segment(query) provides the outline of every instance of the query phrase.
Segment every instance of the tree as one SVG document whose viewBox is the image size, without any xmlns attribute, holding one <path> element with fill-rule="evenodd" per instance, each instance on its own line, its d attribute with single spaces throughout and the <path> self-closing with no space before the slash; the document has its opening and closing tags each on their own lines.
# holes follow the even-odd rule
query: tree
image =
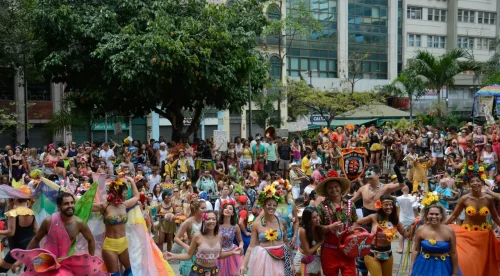
<svg viewBox="0 0 500 276">
<path fill-rule="evenodd" d="M 390 95 L 399 97 L 401 96 L 408 97 L 409 101 L 410 113 L 410 125 L 412 124 L 413 116 L 413 103 L 425 94 L 426 90 L 425 85 L 425 81 L 410 67 L 406 67 L 408 68 L 403 69 L 399 76 L 390 84 L 382 86 L 380 89 L 381 95 Z"/>
<path fill-rule="evenodd" d="M 365 60 L 371 56 L 371 52 L 365 53 L 354 52 L 349 56 L 349 60 L 347 62 L 347 66 L 348 72 L 343 72 L 344 78 L 341 82 L 348 84 L 350 89 L 350 93 L 354 93 L 356 83 L 362 79 L 365 72 L 365 64 L 364 60 Z"/>
<path fill-rule="evenodd" d="M 426 78 L 426 84 L 430 89 L 434 90 L 437 95 L 438 100 L 437 121 L 439 127 L 442 127 L 442 111 L 440 107 L 441 95 L 440 97 L 441 89 L 445 86 L 449 89 L 454 87 L 454 77 L 462 72 L 475 69 L 476 65 L 473 61 L 467 60 L 463 61 L 468 55 L 466 49 L 454 49 L 439 57 L 434 56 L 433 54 L 425 50 L 417 50 L 416 55 L 410 66 L 412 66 L 417 74 Z"/>
<path fill-rule="evenodd" d="M 340 91 L 332 90 L 324 91 L 311 87 L 304 81 L 292 81 L 288 80 L 287 90 L 289 114 L 292 116 L 303 116 L 308 115 L 312 112 L 320 115 L 326 122 L 328 129 L 337 115 L 374 103 L 378 102 L 379 97 L 376 93 L 370 92 L 358 92 L 352 93 L 348 90 Z"/>
<path fill-rule="evenodd" d="M 35 26 L 31 24 L 29 16 L 36 4 L 36 0 L 4 0 L 0 2 L 0 67 L 11 69 L 15 73 L 22 77 L 23 81 L 17 85 L 24 87 L 26 96 L 28 82 L 40 80 L 44 77 L 40 73 L 39 63 L 44 53 L 44 43 L 37 38 L 34 34 Z M 28 116 L 27 109 L 29 105 L 26 98 L 21 106 L 25 109 L 24 116 L 24 123 L 20 116 L 12 115 L 11 119 L 17 120 L 16 131 L 16 135 L 24 131 L 25 135 L 25 145 L 29 146 L 28 132 L 30 125 L 28 122 Z"/>
<path fill-rule="evenodd" d="M 283 0 L 277 1 L 269 1 L 267 9 L 269 24 L 264 29 L 262 35 L 266 43 L 271 46 L 277 46 L 279 59 L 281 64 L 279 77 L 285 65 L 285 60 L 292 45 L 297 40 L 306 39 L 312 36 L 316 39 L 320 39 L 326 35 L 321 33 L 322 26 L 304 2 L 292 2 L 290 12 L 286 15 L 282 12 L 288 1 Z M 281 101 L 284 96 L 283 93 L 284 87 L 280 86 L 281 79 L 275 80 L 273 84 L 278 93 L 278 97 L 274 97 L 277 101 L 278 113 L 281 114 Z M 283 120 L 279 119 L 280 125 Z M 266 105 L 270 108 L 270 104 Z"/>
<path fill-rule="evenodd" d="M 272 126 L 276 128 L 280 128 L 283 122 L 281 116 L 276 116 L 274 104 L 279 100 L 279 94 L 272 94 L 267 96 L 258 95 L 253 101 L 259 110 L 255 111 L 253 115 L 253 119 L 258 125 L 264 129 L 270 126 Z"/>
<path fill-rule="evenodd" d="M 79 131 L 87 133 L 87 140 L 91 142 L 92 134 L 91 136 L 93 123 L 94 123 L 96 118 L 93 117 L 92 111 L 86 111 L 82 109 L 75 108 L 72 102 L 65 101 L 62 105 L 60 110 L 52 114 L 47 126 L 48 131 L 52 134 L 59 134 L 65 131 L 69 131 L 74 132 Z"/>
<path fill-rule="evenodd" d="M 79 1 L 39 0 L 32 15 L 38 28 L 36 33 L 43 41 L 51 43 L 49 55 L 44 59 L 44 70 L 55 76 L 55 81 L 67 83 L 67 97 L 78 109 L 91 110 L 101 116 L 108 112 L 124 116 L 143 116 L 152 110 L 171 121 L 173 129 L 172 140 L 186 138 L 199 127 L 202 111 L 205 106 L 212 106 L 218 109 L 238 110 L 247 102 L 249 93 L 255 93 L 266 82 L 269 69 L 265 59 L 261 53 L 255 49 L 256 41 L 266 23 L 261 4 L 254 0 L 242 1 L 229 6 L 211 4 L 204 0 L 186 0 L 101 1 L 97 0 Z M 184 132 L 184 110 L 192 112 L 193 116 L 189 127 Z M 249 74 L 253 77 L 252 85 L 255 89 L 250 92 L 247 86 Z"/>
</svg>

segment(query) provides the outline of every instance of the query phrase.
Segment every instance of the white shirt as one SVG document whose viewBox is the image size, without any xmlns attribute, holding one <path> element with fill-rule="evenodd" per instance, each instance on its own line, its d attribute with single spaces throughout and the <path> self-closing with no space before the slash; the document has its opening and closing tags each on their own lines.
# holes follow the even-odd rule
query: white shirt
<svg viewBox="0 0 500 276">
<path fill-rule="evenodd" d="M 113 159 L 110 159 L 115 157 L 114 151 L 110 149 L 109 148 L 106 152 L 103 148 L 99 153 L 99 157 L 103 159 L 106 163 L 109 168 L 112 168 L 113 166 L 112 160 Z"/>
<path fill-rule="evenodd" d="M 166 160 L 166 159 L 168 155 L 168 150 L 163 150 L 165 151 L 159 150 L 159 159 L 158 161 L 161 166 L 161 162 L 165 160 Z"/>
<path fill-rule="evenodd" d="M 157 173 L 156 178 L 154 175 L 150 175 L 148 176 L 148 180 L 149 184 L 150 192 L 153 193 L 153 189 L 156 184 L 160 183 L 161 179 L 160 175 L 158 174 Z"/>
<path fill-rule="evenodd" d="M 215 203 L 215 207 L 214 211 L 218 211 L 220 210 L 220 206 L 222 202 L 222 201 L 230 199 L 232 197 L 226 196 L 228 197 L 222 198 L 217 199 Z"/>
<path fill-rule="evenodd" d="M 397 197 L 397 202 L 400 208 L 399 219 L 404 226 L 409 226 L 413 224 L 415 218 L 414 216 L 414 212 L 413 210 L 415 202 L 415 198 L 413 196 L 409 195 L 404 195 Z"/>
<path fill-rule="evenodd" d="M 213 205 L 212 205 L 210 201 L 207 200 L 205 201 L 206 205 L 206 211 L 214 211 Z"/>
</svg>

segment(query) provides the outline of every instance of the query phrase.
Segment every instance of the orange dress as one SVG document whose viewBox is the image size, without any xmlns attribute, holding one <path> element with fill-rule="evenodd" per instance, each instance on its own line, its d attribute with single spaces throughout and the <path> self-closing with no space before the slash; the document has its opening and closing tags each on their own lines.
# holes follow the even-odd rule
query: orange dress
<svg viewBox="0 0 500 276">
<path fill-rule="evenodd" d="M 456 237 L 456 243 L 459 267 L 463 275 L 493 276 L 500 275 L 500 241 L 495 235 L 488 223 L 483 223 L 481 226 L 477 225 L 473 225 L 463 224 L 462 227 L 454 224 L 449 226 L 454 230 Z"/>
</svg>

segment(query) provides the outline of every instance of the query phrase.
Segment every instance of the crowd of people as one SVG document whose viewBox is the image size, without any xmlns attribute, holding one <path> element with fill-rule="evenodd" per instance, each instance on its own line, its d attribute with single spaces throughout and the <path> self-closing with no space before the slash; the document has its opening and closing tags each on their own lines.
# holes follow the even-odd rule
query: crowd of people
<svg viewBox="0 0 500 276">
<path fill-rule="evenodd" d="M 470 123 L 460 127 L 450 126 L 443 129 L 423 125 L 419 120 L 416 125 L 407 129 L 396 129 L 389 122 L 384 127 L 347 125 L 333 129 L 323 129 L 313 137 L 294 135 L 287 137 L 270 137 L 258 135 L 244 139 L 236 136 L 228 145 L 218 145 L 210 139 L 178 142 L 152 139 L 142 143 L 129 137 L 120 145 L 115 142 L 48 145 L 42 150 L 6 146 L 0 160 L 2 171 L 1 183 L 21 191 L 11 200 L 3 200 L 1 217 L 8 225 L 0 234 L 7 237 L 10 251 L 0 264 L 0 272 L 18 268 L 24 263 L 28 269 L 40 269 L 33 260 L 44 250 L 53 255 L 55 260 L 73 262 L 79 257 L 93 258 L 95 273 L 108 272 L 114 275 L 130 275 L 134 273 L 133 252 L 128 226 L 133 221 L 142 220 L 148 235 L 138 246 L 149 246 L 147 252 L 162 253 L 164 262 L 179 262 L 179 274 L 184 275 L 272 275 L 340 275 L 393 275 L 395 254 L 404 254 L 409 262 L 407 273 L 414 275 L 500 275 L 500 243 L 497 238 L 500 221 L 497 211 L 500 195 L 499 184 L 500 124 L 484 127 Z M 40 221 L 31 208 L 40 183 L 49 181 L 60 187 L 56 204 L 59 210 Z M 342 154 L 345 149 L 358 150 L 365 155 L 358 178 L 347 178 Z M 346 236 L 370 234 L 369 252 L 354 256 L 347 253 L 353 249 L 345 244 Z M 98 213 L 104 225 L 102 245 L 93 238 L 99 235 L 86 225 L 91 213 Z M 87 255 L 73 255 L 71 246 L 81 232 Z M 100 176 L 105 176 L 98 186 L 106 187 L 104 200 L 99 201 L 99 192 L 89 193 Z M 89 199 L 92 203 L 86 212 L 75 211 L 75 204 L 82 207 Z M 157 270 L 171 272 L 168 263 Z M 391 249 L 394 240 L 399 240 L 398 250 Z M 48 240 L 36 250 L 44 236 Z M 58 235 L 64 237 L 64 245 L 57 239 Z M 133 213 L 137 205 L 140 215 Z"/>
</svg>

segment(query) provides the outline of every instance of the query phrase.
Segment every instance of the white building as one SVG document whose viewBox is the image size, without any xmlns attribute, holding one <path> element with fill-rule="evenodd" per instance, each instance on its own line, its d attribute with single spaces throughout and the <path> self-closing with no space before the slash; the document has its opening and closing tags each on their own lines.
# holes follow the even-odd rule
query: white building
<svg viewBox="0 0 500 276">
<path fill-rule="evenodd" d="M 500 35 L 498 15 L 500 11 L 500 4 L 498 0 L 405 0 L 406 15 L 404 28 L 405 49 L 403 59 L 404 65 L 413 58 L 417 49 L 425 49 L 437 55 L 441 55 L 455 48 L 465 48 L 470 50 L 471 55 L 479 62 L 486 62 L 495 52 L 492 41 Z M 443 100 L 449 99 L 449 106 L 457 105 L 458 110 L 470 111 L 472 107 L 472 99 L 480 84 L 474 78 L 472 72 L 467 72 L 456 77 L 456 87 L 453 91 L 441 93 Z M 415 108 L 422 111 L 438 98 L 435 94 L 428 94 L 415 103 Z"/>
</svg>

